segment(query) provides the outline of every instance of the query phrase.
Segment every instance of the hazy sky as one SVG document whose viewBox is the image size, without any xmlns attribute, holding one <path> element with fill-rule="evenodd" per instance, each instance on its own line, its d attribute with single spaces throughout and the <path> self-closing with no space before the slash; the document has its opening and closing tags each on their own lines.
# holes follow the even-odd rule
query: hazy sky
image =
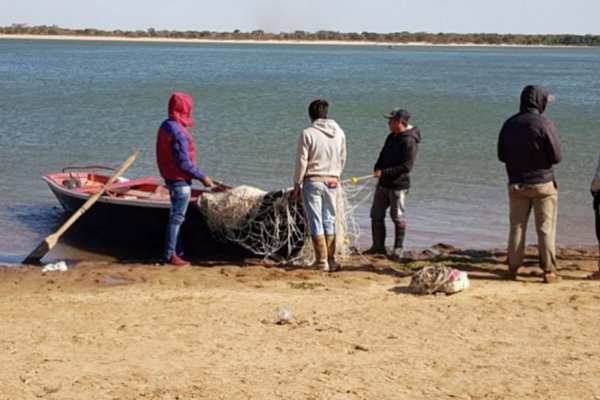
<svg viewBox="0 0 600 400">
<path fill-rule="evenodd" d="M 408 32 L 503 33 L 545 34 L 549 33 L 600 34 L 600 0 L 313 0 L 108 0 L 0 0 L 0 26 L 8 26 L 15 23 L 31 25 L 56 25 L 66 28 L 94 28 L 106 30 L 145 30 L 149 28 L 171 30 L 250 31 L 259 29 L 275 33 L 302 30 L 310 32 L 329 30 L 344 32 Z"/>
</svg>

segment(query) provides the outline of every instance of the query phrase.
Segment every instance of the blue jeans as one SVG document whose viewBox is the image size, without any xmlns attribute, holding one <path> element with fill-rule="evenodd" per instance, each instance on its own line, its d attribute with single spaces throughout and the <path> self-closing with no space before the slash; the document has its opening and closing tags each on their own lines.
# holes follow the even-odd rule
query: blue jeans
<svg viewBox="0 0 600 400">
<path fill-rule="evenodd" d="M 167 185 L 170 195 L 170 203 L 171 201 L 170 213 L 167 227 L 166 236 L 164 256 L 165 259 L 170 259 L 173 254 L 179 255 L 183 254 L 183 249 L 180 231 L 181 226 L 184 222 L 187 209 L 191 196 L 191 186 L 187 185 L 181 186 L 175 186 Z"/>
<path fill-rule="evenodd" d="M 307 181 L 303 182 L 302 196 L 305 212 L 311 235 L 312 236 L 319 236 L 323 235 L 330 236 L 335 236 L 335 227 L 336 209 L 335 205 L 337 192 L 337 188 L 329 188 L 326 182 L 316 181 Z"/>
</svg>

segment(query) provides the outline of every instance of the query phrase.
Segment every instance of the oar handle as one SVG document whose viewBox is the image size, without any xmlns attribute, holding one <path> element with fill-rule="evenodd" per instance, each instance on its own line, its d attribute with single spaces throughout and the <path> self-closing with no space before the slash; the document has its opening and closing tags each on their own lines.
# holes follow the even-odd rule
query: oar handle
<svg viewBox="0 0 600 400">
<path fill-rule="evenodd" d="M 228 190 L 232 189 L 232 187 L 221 182 L 216 180 L 212 179 L 213 183 L 217 186 L 222 188 Z"/>
</svg>

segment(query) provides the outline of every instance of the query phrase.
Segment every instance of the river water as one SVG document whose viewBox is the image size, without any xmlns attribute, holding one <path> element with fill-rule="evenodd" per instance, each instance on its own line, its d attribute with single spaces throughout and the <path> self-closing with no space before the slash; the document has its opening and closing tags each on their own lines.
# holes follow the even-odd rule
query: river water
<svg viewBox="0 0 600 400">
<path fill-rule="evenodd" d="M 589 188 L 599 150 L 600 84 L 596 74 L 600 64 L 600 48 L 399 47 L 260 44 L 141 43 L 0 39 L 0 168 L 0 263 L 16 263 L 64 221 L 64 214 L 40 176 L 68 165 L 101 164 L 116 167 L 137 147 L 142 153 L 126 175 L 136 177 L 158 174 L 154 160 L 154 141 L 158 125 L 165 118 L 168 96 L 175 91 L 189 92 L 196 101 L 194 136 L 199 148 L 199 165 L 212 177 L 232 185 L 248 184 L 268 191 L 291 186 L 297 137 L 308 123 L 307 106 L 316 97 L 330 101 L 330 116 L 340 124 L 347 134 L 348 162 L 343 179 L 369 174 L 387 133 L 387 122 L 381 115 L 398 106 L 410 111 L 423 136 L 407 203 L 407 248 L 425 248 L 440 242 L 476 249 L 505 246 L 508 229 L 506 179 L 503 165 L 496 158 L 496 138 L 503 121 L 518 110 L 519 93 L 526 84 L 544 84 L 557 98 L 546 113 L 558 126 L 564 148 L 564 161 L 555 169 L 560 192 L 557 242 L 561 246 L 579 246 L 596 244 Z M 67 239 L 49 258 L 96 258 L 101 252 L 73 253 Z M 359 246 L 369 245 L 368 202 L 357 209 L 354 217 L 365 234 Z M 530 224 L 529 243 L 535 243 L 535 233 Z"/>
</svg>

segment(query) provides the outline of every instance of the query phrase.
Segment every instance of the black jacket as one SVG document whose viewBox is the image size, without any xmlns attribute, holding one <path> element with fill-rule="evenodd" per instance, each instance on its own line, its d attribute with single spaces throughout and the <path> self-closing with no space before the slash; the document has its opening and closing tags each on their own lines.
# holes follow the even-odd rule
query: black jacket
<svg viewBox="0 0 600 400">
<path fill-rule="evenodd" d="M 521 97 L 520 112 L 507 120 L 502 127 L 498 139 L 497 153 L 499 160 L 505 163 L 509 182 L 513 184 L 532 184 L 545 183 L 554 180 L 553 165 L 559 163 L 562 157 L 562 152 L 559 135 L 552 121 L 541 115 L 545 110 L 548 99 L 548 92 L 541 86 L 529 85 L 523 90 Z"/>
<path fill-rule="evenodd" d="M 416 158 L 421 137 L 420 131 L 417 127 L 413 127 L 401 134 L 390 133 L 387 137 L 383 147 L 375 164 L 374 170 L 381 170 L 382 174 L 379 180 L 379 185 L 386 188 L 396 190 L 402 190 L 410 188 L 410 178 L 409 174 L 413 168 Z"/>
</svg>

